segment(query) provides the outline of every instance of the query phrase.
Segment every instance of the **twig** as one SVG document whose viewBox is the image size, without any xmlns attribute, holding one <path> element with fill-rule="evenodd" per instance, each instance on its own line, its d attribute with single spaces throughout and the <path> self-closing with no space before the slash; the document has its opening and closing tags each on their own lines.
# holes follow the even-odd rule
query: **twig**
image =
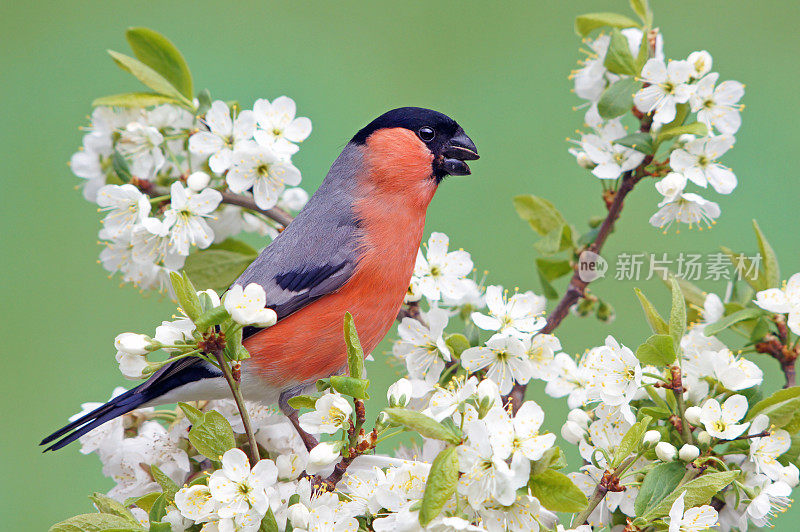
<svg viewBox="0 0 800 532">
<path fill-rule="evenodd" d="M 254 198 L 247 196 L 234 194 L 229 192 L 221 192 L 222 196 L 222 202 L 228 204 L 243 207 L 260 213 L 285 227 L 294 219 L 289 213 L 278 207 L 273 207 L 269 209 L 260 209 L 256 204 Z"/>
<path fill-rule="evenodd" d="M 222 197 L 222 203 L 238 206 L 257 212 L 269 218 L 285 227 L 294 219 L 291 215 L 279 207 L 273 207 L 269 209 L 261 209 L 256 204 L 254 198 L 225 191 L 221 191 Z M 169 189 L 162 187 L 153 186 L 152 182 L 140 179 L 131 179 L 131 183 L 153 199 L 162 200 L 167 200 L 170 196 Z"/>
<path fill-rule="evenodd" d="M 619 484 L 619 476 L 641 456 L 641 454 L 637 454 L 627 458 L 612 471 L 605 471 L 601 479 L 589 500 L 587 507 L 577 515 L 573 521 L 572 526 L 576 527 L 585 523 L 593 511 L 600 503 L 609 491 L 614 492 L 619 492 L 624 490 L 625 488 Z"/>
<path fill-rule="evenodd" d="M 359 399 L 354 399 L 356 418 L 356 422 L 350 426 L 349 432 L 349 444 L 348 455 L 341 460 L 334 468 L 333 472 L 327 478 L 319 480 L 319 484 L 331 492 L 343 477 L 347 469 L 356 458 L 374 448 L 377 442 L 377 433 L 373 430 L 369 438 L 359 443 L 358 440 L 366 436 L 363 430 L 363 426 L 366 420 L 366 408 L 363 400 Z"/>
<path fill-rule="evenodd" d="M 239 411 L 248 440 L 250 448 L 250 459 L 253 466 L 260 460 L 260 455 L 249 415 L 246 409 L 243 397 L 240 390 L 239 383 L 234 377 L 231 371 L 230 367 L 225 359 L 221 350 L 215 350 L 213 353 L 224 376 L 231 390 L 235 402 Z"/>
<path fill-rule="evenodd" d="M 671 389 L 675 398 L 677 411 L 680 418 L 681 425 L 680 429 L 684 442 L 688 444 L 693 444 L 692 430 L 691 426 L 685 417 L 685 404 L 683 398 L 684 388 L 682 384 L 682 376 L 680 367 L 676 366 L 670 367 L 672 378 Z"/>
<path fill-rule="evenodd" d="M 794 387 L 796 384 L 796 370 L 795 363 L 799 355 L 797 347 L 790 347 L 787 343 L 788 333 L 785 322 L 782 318 L 776 316 L 774 320 L 778 330 L 777 336 L 771 333 L 764 336 L 761 341 L 756 343 L 754 347 L 757 352 L 770 355 L 778 361 L 785 376 L 786 383 L 784 388 Z"/>
</svg>

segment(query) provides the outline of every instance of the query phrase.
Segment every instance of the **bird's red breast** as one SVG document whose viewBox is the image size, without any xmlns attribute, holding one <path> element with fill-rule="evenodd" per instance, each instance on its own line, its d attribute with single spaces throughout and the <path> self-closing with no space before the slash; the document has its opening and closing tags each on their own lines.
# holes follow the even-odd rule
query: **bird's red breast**
<svg viewBox="0 0 800 532">
<path fill-rule="evenodd" d="M 252 368 L 270 385 L 283 388 L 329 376 L 343 367 L 346 361 L 346 350 L 343 334 L 343 319 L 346 311 L 352 313 L 365 353 L 371 352 L 389 330 L 402 304 L 413 270 L 417 251 L 421 241 L 427 208 L 436 190 L 436 182 L 431 177 L 432 152 L 411 131 L 400 127 L 375 131 L 362 147 L 363 169 L 354 177 L 359 180 L 353 210 L 360 222 L 360 258 L 352 276 L 341 289 L 318 300 L 281 320 L 275 325 L 247 339 L 244 343 L 252 357 Z"/>
</svg>

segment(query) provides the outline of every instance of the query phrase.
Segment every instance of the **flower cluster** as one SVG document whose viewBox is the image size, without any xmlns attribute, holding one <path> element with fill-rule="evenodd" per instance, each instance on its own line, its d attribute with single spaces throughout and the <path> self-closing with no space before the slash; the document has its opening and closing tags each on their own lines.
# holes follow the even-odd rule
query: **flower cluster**
<svg viewBox="0 0 800 532">
<path fill-rule="evenodd" d="M 295 186 L 300 183 L 300 173 L 291 163 L 291 157 L 311 132 L 311 124 L 307 118 L 296 118 L 295 102 L 282 95 L 273 101 L 257 100 L 252 111 L 229 106 L 221 100 L 214 101 L 205 111 L 197 101 L 191 111 L 173 104 L 137 108 L 95 107 L 81 150 L 72 156 L 71 167 L 74 174 L 83 179 L 84 198 L 96 204 L 104 215 L 99 237 L 106 244 L 99 257 L 103 267 L 111 273 L 120 272 L 123 280 L 144 289 L 165 290 L 169 285 L 169 273 L 183 268 L 190 253 L 206 249 L 242 232 L 254 232 L 266 236 L 276 235 L 275 223 L 261 212 L 277 205 L 292 211 L 301 210 L 308 198 L 307 192 Z M 235 193 L 255 203 L 252 209 L 227 203 L 223 194 Z"/>
<path fill-rule="evenodd" d="M 625 174 L 638 172 L 661 179 L 654 185 L 663 198 L 650 221 L 652 225 L 665 229 L 677 222 L 700 226 L 713 224 L 720 213 L 719 206 L 696 193 L 685 191 L 689 182 L 704 189 L 710 185 L 719 194 L 730 194 L 737 186 L 736 175 L 718 160 L 733 147 L 741 121 L 739 102 L 744 94 L 744 85 L 736 81 L 718 82 L 719 74 L 712 71 L 712 56 L 706 51 L 694 51 L 686 59 L 665 61 L 662 36 L 656 29 L 647 34 L 636 28 L 628 28 L 585 41 L 591 51 L 588 57 L 573 74 L 575 94 L 587 101 L 588 108 L 584 121 L 591 132 L 582 135 L 576 147 L 569 149 L 580 165 L 602 180 L 616 180 Z M 632 107 L 640 132 L 629 134 L 623 120 Z M 668 146 L 666 151 L 657 151 L 661 145 Z"/>
</svg>

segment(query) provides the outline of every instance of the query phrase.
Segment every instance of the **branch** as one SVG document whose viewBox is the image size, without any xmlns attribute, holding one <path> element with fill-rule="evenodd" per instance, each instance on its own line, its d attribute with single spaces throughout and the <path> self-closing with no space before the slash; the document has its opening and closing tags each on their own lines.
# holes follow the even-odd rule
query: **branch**
<svg viewBox="0 0 800 532">
<path fill-rule="evenodd" d="M 261 214 L 286 227 L 294 219 L 291 215 L 278 207 L 273 207 L 269 209 L 260 209 L 256 204 L 254 198 L 247 196 L 234 194 L 229 192 L 221 192 L 222 196 L 222 202 L 228 204 L 243 207 Z"/>
<path fill-rule="evenodd" d="M 349 443 L 348 455 L 341 460 L 334 468 L 333 472 L 326 479 L 315 479 L 315 483 L 323 487 L 329 491 L 333 491 L 338 483 L 343 477 L 347 469 L 356 458 L 374 448 L 377 442 L 377 434 L 374 429 L 371 433 L 369 439 L 365 438 L 366 434 L 362 428 L 366 419 L 366 408 L 363 400 L 359 399 L 354 399 L 356 418 L 355 424 L 351 423 L 349 431 L 348 429 Z M 359 438 L 363 439 L 359 442 Z"/>
<path fill-rule="evenodd" d="M 756 343 L 754 347 L 757 352 L 770 355 L 778 361 L 785 376 L 786 383 L 785 388 L 794 387 L 796 384 L 796 372 L 795 363 L 799 355 L 797 346 L 791 347 L 787 344 L 788 333 L 786 329 L 786 325 L 782 318 L 775 317 L 775 320 L 778 331 L 778 335 L 772 334 L 767 334 L 761 341 Z"/>
<path fill-rule="evenodd" d="M 588 246 L 586 250 L 599 254 L 606 240 L 612 231 L 624 205 L 624 200 L 634 187 L 646 174 L 644 169 L 652 160 L 652 156 L 647 156 L 636 169 L 626 172 L 623 176 L 621 184 L 614 194 L 613 199 L 608 207 L 608 214 L 601 224 L 594 242 Z M 546 324 L 540 332 L 544 334 L 550 334 L 558 327 L 567 315 L 570 308 L 585 296 L 585 291 L 589 282 L 581 280 L 577 267 L 563 297 L 547 318 Z M 520 407 L 524 397 L 527 385 L 516 384 L 507 397 L 507 401 L 511 401 L 515 413 Z"/>
</svg>

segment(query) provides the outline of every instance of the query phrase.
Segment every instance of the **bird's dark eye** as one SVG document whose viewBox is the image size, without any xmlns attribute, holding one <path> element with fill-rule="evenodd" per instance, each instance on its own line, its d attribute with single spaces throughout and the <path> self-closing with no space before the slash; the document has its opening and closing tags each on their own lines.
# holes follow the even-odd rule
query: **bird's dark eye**
<svg viewBox="0 0 800 532">
<path fill-rule="evenodd" d="M 435 130 L 427 126 L 422 126 L 418 131 L 418 135 L 423 142 L 428 142 L 434 139 L 435 135 Z"/>
</svg>

